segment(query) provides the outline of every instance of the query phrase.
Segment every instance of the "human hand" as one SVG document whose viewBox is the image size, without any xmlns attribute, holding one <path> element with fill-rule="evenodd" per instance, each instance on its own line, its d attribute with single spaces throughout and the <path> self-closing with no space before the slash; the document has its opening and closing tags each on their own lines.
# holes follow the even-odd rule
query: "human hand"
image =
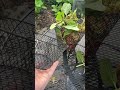
<svg viewBox="0 0 120 90">
<path fill-rule="evenodd" d="M 49 69 L 45 70 L 35 69 L 35 90 L 44 90 L 47 85 L 55 70 L 59 63 L 59 61 L 54 62 L 53 64 Z"/>
</svg>

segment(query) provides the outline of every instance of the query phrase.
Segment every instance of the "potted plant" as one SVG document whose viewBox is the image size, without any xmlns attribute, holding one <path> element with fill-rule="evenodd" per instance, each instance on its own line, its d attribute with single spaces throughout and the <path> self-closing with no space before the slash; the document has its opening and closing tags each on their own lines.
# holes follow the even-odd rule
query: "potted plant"
<svg viewBox="0 0 120 90">
<path fill-rule="evenodd" d="M 73 11 L 71 9 L 71 4 L 69 3 L 64 3 L 62 7 L 61 6 L 61 11 L 57 12 L 55 24 L 54 22 L 50 27 L 50 29 L 55 29 L 58 39 L 63 41 L 63 43 L 68 45 L 68 50 L 70 51 L 74 50 L 75 47 L 77 43 L 80 39 L 80 32 L 84 32 L 85 28 L 85 18 L 80 18 L 79 20 L 76 14 L 77 9 Z"/>
</svg>

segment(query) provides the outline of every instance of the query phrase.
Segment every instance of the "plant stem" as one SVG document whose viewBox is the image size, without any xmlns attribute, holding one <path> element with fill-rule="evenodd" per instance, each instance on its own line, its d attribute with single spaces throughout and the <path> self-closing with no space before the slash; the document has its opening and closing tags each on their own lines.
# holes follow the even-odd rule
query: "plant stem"
<svg viewBox="0 0 120 90">
<path fill-rule="evenodd" d="M 115 89 L 116 90 L 117 90 L 117 87 L 115 82 L 113 80 L 113 82 Z"/>
</svg>

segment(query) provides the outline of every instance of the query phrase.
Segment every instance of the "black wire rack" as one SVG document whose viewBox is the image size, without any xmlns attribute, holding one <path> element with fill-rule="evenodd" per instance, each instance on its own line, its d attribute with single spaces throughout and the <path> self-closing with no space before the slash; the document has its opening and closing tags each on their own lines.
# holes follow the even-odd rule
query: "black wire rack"
<svg viewBox="0 0 120 90">
<path fill-rule="evenodd" d="M 30 13 L 32 13 L 35 11 L 31 10 L 31 12 L 21 20 L 17 20 L 12 18 L 6 18 L 0 17 L 0 90 L 30 90 L 34 89 L 34 53 L 34 43 L 35 45 L 34 38 L 34 30 L 35 26 L 33 24 L 25 22 L 26 17 L 29 17 Z"/>
<path fill-rule="evenodd" d="M 0 3 L 1 6 L 0 7 L 4 9 L 11 8 L 11 7 L 20 5 L 26 2 L 29 3 L 31 2 L 32 3 L 35 1 L 33 0 L 11 0 L 13 1 L 5 0 L 1 0 Z"/>
<path fill-rule="evenodd" d="M 87 34 L 86 37 L 88 41 L 86 41 L 87 46 L 86 49 L 87 52 L 85 53 L 87 54 L 86 59 L 86 81 L 86 89 L 89 90 L 104 90 L 103 84 L 100 76 L 99 69 L 98 61 L 101 57 L 101 59 L 105 57 L 109 57 L 111 60 L 112 58 L 111 62 L 114 66 L 115 65 L 119 63 L 120 63 L 119 60 L 120 51 L 118 50 L 120 49 L 119 47 L 120 43 L 118 39 L 116 38 L 111 38 L 114 37 L 119 36 L 119 23 L 118 23 L 120 19 L 120 14 L 118 13 L 110 14 L 106 14 L 104 13 L 98 18 L 94 16 L 87 17 L 87 19 L 91 19 L 87 21 L 86 29 L 91 31 L 89 32 L 88 30 L 86 34 Z M 111 33 L 112 31 L 113 35 L 111 37 Z M 116 43 L 117 45 L 117 46 L 115 45 Z M 96 21 L 98 22 L 95 22 Z M 117 30 L 114 30 L 115 29 Z"/>
</svg>

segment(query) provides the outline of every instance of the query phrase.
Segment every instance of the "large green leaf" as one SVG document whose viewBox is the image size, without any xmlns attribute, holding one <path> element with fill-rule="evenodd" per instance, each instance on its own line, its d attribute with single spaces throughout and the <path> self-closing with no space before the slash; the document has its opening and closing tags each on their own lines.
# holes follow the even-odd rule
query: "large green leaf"
<svg viewBox="0 0 120 90">
<path fill-rule="evenodd" d="M 43 5 L 43 4 L 42 0 L 35 0 L 35 13 L 39 13 Z"/>
<path fill-rule="evenodd" d="M 66 21 L 67 25 L 70 25 L 77 26 L 77 24 L 74 20 L 70 19 L 65 19 L 65 23 Z"/>
<path fill-rule="evenodd" d="M 100 59 L 99 66 L 100 66 L 100 70 L 101 78 L 103 82 L 106 87 L 111 87 L 115 86 L 115 85 L 117 81 L 116 71 L 113 70 L 110 60 L 106 59 L 102 59 L 101 61 Z"/>
<path fill-rule="evenodd" d="M 79 31 L 79 28 L 77 26 L 71 25 L 66 25 L 68 26 L 63 26 L 67 29 L 74 30 L 75 31 Z"/>
<path fill-rule="evenodd" d="M 37 7 L 41 7 L 43 4 L 42 0 L 35 0 L 35 6 Z"/>
<path fill-rule="evenodd" d="M 71 9 L 71 4 L 69 3 L 64 3 L 61 9 L 61 11 L 65 13 L 66 16 L 70 11 Z"/>
<path fill-rule="evenodd" d="M 58 22 L 62 21 L 62 20 L 64 17 L 64 13 L 62 12 L 58 12 L 56 18 L 57 23 Z"/>
<path fill-rule="evenodd" d="M 76 54 L 77 59 L 80 64 L 83 64 L 85 60 L 84 55 L 81 51 L 77 51 Z"/>
<path fill-rule="evenodd" d="M 35 7 L 35 13 L 39 13 L 41 9 L 40 7 Z"/>
<path fill-rule="evenodd" d="M 61 2 L 63 1 L 61 0 L 56 0 L 56 2 L 60 3 Z"/>
</svg>

